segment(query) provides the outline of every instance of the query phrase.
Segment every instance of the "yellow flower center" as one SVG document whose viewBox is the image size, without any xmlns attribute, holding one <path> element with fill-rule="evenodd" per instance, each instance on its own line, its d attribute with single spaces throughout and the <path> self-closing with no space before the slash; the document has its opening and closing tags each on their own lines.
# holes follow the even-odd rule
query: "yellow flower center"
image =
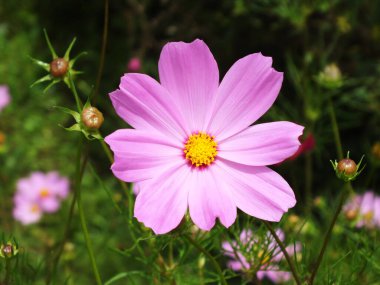
<svg viewBox="0 0 380 285">
<path fill-rule="evenodd" d="M 30 209 L 30 210 L 32 213 L 36 213 L 40 211 L 40 209 L 38 205 L 37 204 L 33 204 Z"/>
<path fill-rule="evenodd" d="M 363 217 L 366 223 L 367 221 L 368 223 L 371 222 L 374 216 L 374 215 L 373 211 L 369 211 L 363 215 Z"/>
<path fill-rule="evenodd" d="M 42 188 L 40 191 L 40 196 L 41 198 L 45 198 L 49 196 L 50 194 L 49 190 L 46 188 Z"/>
<path fill-rule="evenodd" d="M 217 142 L 214 140 L 215 138 L 203 132 L 199 132 L 191 135 L 188 139 L 185 144 L 184 151 L 186 159 L 195 167 L 208 166 L 214 161 L 217 154 Z"/>
</svg>

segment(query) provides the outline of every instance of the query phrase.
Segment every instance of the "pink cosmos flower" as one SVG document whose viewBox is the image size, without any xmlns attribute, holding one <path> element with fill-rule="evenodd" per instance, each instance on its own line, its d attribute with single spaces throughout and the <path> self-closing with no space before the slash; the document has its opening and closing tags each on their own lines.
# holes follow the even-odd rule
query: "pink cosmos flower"
<svg viewBox="0 0 380 285">
<path fill-rule="evenodd" d="M 351 198 L 346 204 L 343 209 L 347 218 L 355 220 L 355 223 L 358 228 L 365 227 L 371 229 L 375 227 L 380 228 L 380 196 L 376 195 L 373 191 L 368 191 L 361 195 L 356 195 Z"/>
<path fill-rule="evenodd" d="M 136 57 L 132 57 L 129 61 L 127 65 L 127 68 L 129 72 L 136 72 L 140 71 L 141 67 L 141 63 L 140 59 Z"/>
<path fill-rule="evenodd" d="M 43 172 L 34 172 L 28 177 L 20 179 L 17 183 L 17 190 L 14 199 L 15 208 L 13 213 L 15 218 L 25 224 L 35 222 L 39 220 L 43 212 L 47 212 L 49 213 L 56 212 L 59 208 L 61 200 L 67 197 L 69 193 L 69 182 L 67 178 L 59 176 L 58 172 L 41 173 Z"/>
<path fill-rule="evenodd" d="M 1 112 L 3 108 L 7 106 L 9 104 L 11 99 L 8 86 L 4 85 L 0 85 L 0 112 Z"/>
<path fill-rule="evenodd" d="M 295 153 L 300 144 L 298 138 L 302 133 L 303 127 L 287 121 L 251 125 L 269 109 L 277 97 L 282 84 L 283 74 L 272 69 L 272 59 L 259 53 L 249 55 L 236 62 L 227 73 L 220 84 L 218 66 L 207 45 L 202 40 L 196 40 L 191 43 L 177 42 L 166 44 L 161 53 L 159 64 L 160 83 L 145 74 L 124 74 L 118 89 L 110 94 L 113 105 L 118 115 L 135 129 L 119 129 L 104 139 L 114 152 L 115 161 L 111 168 L 115 176 L 127 182 L 137 182 L 139 191 L 136 200 L 134 212 L 136 218 L 158 234 L 166 233 L 178 226 L 188 208 L 191 219 L 200 229 L 209 230 L 214 226 L 217 217 L 224 226 L 228 227 L 236 220 L 237 208 L 252 216 L 269 221 L 279 221 L 284 213 L 296 203 L 294 193 L 286 181 L 278 174 L 266 166 L 278 163 Z"/>
<path fill-rule="evenodd" d="M 266 236 L 266 241 L 260 241 L 265 244 L 259 244 L 257 239 L 253 234 L 251 230 L 243 230 L 240 236 L 240 243 L 235 241 L 227 242 L 228 241 L 223 242 L 222 247 L 225 255 L 232 259 L 227 264 L 228 267 L 235 271 L 248 271 L 253 268 L 257 268 L 257 263 L 260 262 L 259 269 L 256 273 L 257 278 L 260 280 L 266 278 L 270 279 L 273 283 L 278 283 L 285 282 L 293 278 L 290 272 L 280 270 L 278 264 L 283 260 L 284 256 L 271 234 L 268 232 Z M 295 252 L 301 252 L 301 246 L 297 243 L 295 246 L 291 245 L 286 248 L 290 256 Z M 252 254 L 256 245 L 256 247 L 265 248 L 256 255 L 261 259 L 259 260 L 252 260 Z M 281 240 L 284 241 L 284 234 L 282 230 L 278 229 L 277 228 L 276 233 Z"/>
<path fill-rule="evenodd" d="M 26 225 L 38 222 L 41 218 L 43 213 L 41 208 L 37 202 L 23 197 L 20 195 L 15 195 L 14 200 L 15 206 L 13 210 L 13 217 L 24 225 Z"/>
</svg>

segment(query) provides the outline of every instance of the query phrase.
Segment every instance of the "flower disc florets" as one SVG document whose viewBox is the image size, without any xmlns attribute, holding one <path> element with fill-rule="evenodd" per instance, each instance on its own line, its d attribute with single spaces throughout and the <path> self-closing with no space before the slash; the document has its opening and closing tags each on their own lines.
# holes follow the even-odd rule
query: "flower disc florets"
<svg viewBox="0 0 380 285">
<path fill-rule="evenodd" d="M 192 165 L 196 167 L 205 166 L 209 165 L 214 161 L 217 154 L 217 142 L 214 140 L 215 138 L 203 132 L 199 132 L 191 135 L 188 139 L 185 144 L 184 153 L 185 153 L 185 157 Z"/>
</svg>

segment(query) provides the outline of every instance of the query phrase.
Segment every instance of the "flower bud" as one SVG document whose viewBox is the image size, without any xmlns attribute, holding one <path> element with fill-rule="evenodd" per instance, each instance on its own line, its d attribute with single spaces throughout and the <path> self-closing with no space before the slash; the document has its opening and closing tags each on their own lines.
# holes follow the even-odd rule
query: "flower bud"
<svg viewBox="0 0 380 285">
<path fill-rule="evenodd" d="M 352 159 L 346 158 L 339 161 L 337 167 L 338 172 L 339 172 L 348 176 L 353 176 L 356 174 L 357 170 L 357 166 L 355 162 Z"/>
<path fill-rule="evenodd" d="M 82 110 L 81 119 L 84 125 L 88 128 L 93 130 L 98 129 L 100 128 L 104 121 L 104 119 L 103 115 L 97 108 L 93 107 L 88 107 Z"/>
<path fill-rule="evenodd" d="M 358 214 L 358 211 L 355 209 L 350 209 L 346 211 L 345 214 L 346 219 L 350 221 L 355 220 Z"/>
<path fill-rule="evenodd" d="M 8 241 L 6 244 L 2 244 L 0 247 L 0 257 L 6 258 L 10 258 L 16 256 L 18 253 L 18 247 L 17 245 L 12 243 L 13 242 Z"/>
<path fill-rule="evenodd" d="M 69 65 L 68 61 L 63 58 L 55 58 L 50 64 L 50 72 L 52 76 L 57 78 L 62 77 L 67 73 L 69 66 Z"/>
<path fill-rule="evenodd" d="M 339 68 L 335 63 L 331 63 L 326 66 L 325 67 L 319 74 L 317 78 L 318 83 L 326 88 L 332 89 L 339 88 L 342 84 L 342 76 L 341 72 Z"/>
<path fill-rule="evenodd" d="M 380 160 L 380 142 L 376 142 L 372 147 L 372 155 L 378 160 Z"/>
<path fill-rule="evenodd" d="M 338 162 L 336 160 L 334 161 L 329 161 L 331 162 L 334 169 L 338 178 L 343 180 L 346 182 L 353 180 L 361 173 L 365 166 L 361 167 L 360 167 L 363 160 L 364 156 L 363 156 L 358 164 L 356 164 L 353 160 L 349 158 L 349 151 L 346 158 L 342 159 Z"/>
<path fill-rule="evenodd" d="M 128 72 L 139 72 L 141 68 L 141 62 L 139 58 L 135 57 L 131 58 L 127 65 L 127 68 Z"/>
</svg>

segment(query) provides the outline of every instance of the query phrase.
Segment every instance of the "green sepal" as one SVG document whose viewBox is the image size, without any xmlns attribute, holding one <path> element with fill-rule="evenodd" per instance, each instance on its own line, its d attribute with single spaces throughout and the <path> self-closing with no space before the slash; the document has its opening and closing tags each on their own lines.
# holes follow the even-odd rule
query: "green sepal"
<svg viewBox="0 0 380 285">
<path fill-rule="evenodd" d="M 59 106 L 54 106 L 52 107 L 58 109 L 67 114 L 69 114 L 74 118 L 77 123 L 80 123 L 81 119 L 81 115 L 77 112 L 65 107 Z"/>
<path fill-rule="evenodd" d="M 48 72 L 50 72 L 50 64 L 44 62 L 36 59 L 30 56 L 28 56 L 35 64 L 41 67 Z"/>
<path fill-rule="evenodd" d="M 46 29 L 43 29 L 46 41 L 48 46 L 53 58 L 54 59 L 58 58 L 58 57 L 51 43 L 47 33 Z"/>
<path fill-rule="evenodd" d="M 34 87 L 35 85 L 43 82 L 48 81 L 53 79 L 51 75 L 49 74 L 48 74 L 34 82 L 30 87 Z"/>
<path fill-rule="evenodd" d="M 71 42 L 68 48 L 65 53 L 64 58 L 66 61 L 69 61 L 69 58 L 71 50 L 76 40 L 76 37 L 74 37 L 74 38 Z"/>
<path fill-rule="evenodd" d="M 60 82 L 60 79 L 54 79 L 43 91 L 43 93 L 45 93 L 54 85 Z"/>
</svg>

